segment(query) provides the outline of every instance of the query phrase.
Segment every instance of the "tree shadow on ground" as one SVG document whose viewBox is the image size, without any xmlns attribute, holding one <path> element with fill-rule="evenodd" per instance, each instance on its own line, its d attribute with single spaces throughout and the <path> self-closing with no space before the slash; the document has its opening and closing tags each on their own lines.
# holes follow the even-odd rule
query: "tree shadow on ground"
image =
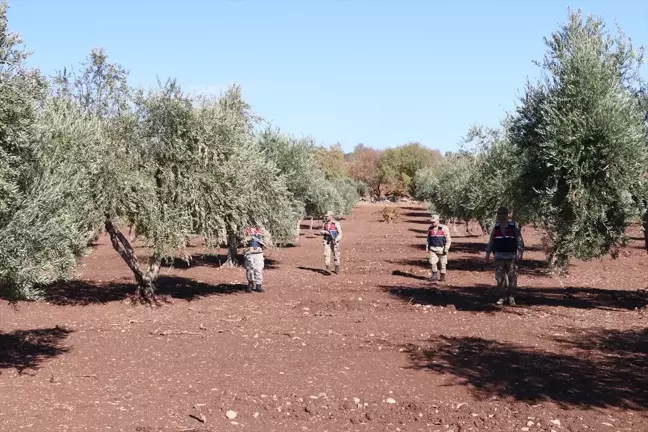
<svg viewBox="0 0 648 432">
<path fill-rule="evenodd" d="M 392 275 L 405 277 L 424 281 L 428 280 L 430 278 L 423 276 L 397 270 L 392 271 Z"/>
<path fill-rule="evenodd" d="M 453 305 L 458 311 L 483 312 L 495 312 L 502 308 L 494 304 L 498 298 L 491 290 L 484 288 L 478 288 L 460 291 L 455 288 L 447 288 L 439 286 L 423 287 L 393 286 L 386 286 L 382 285 L 378 287 L 387 292 L 391 295 L 409 303 L 425 305 L 441 306 L 445 307 Z"/>
<path fill-rule="evenodd" d="M 402 214 L 404 215 L 403 216 L 414 218 L 426 218 L 426 220 L 429 220 L 431 216 L 432 215 L 428 212 L 424 211 L 410 211 Z"/>
<path fill-rule="evenodd" d="M 419 234 L 427 234 L 427 229 L 419 229 L 409 228 L 408 231 L 413 232 Z"/>
<path fill-rule="evenodd" d="M 460 253 L 481 254 L 481 255 L 485 254 L 487 244 L 487 240 L 481 242 L 470 242 L 468 241 L 454 242 L 451 244 L 450 253 Z M 525 252 L 531 252 L 542 251 L 542 247 L 534 245 L 525 248 Z M 416 244 L 412 244 L 411 247 L 418 249 L 425 248 L 425 245 Z M 478 236 L 461 236 L 461 238 L 480 237 Z M 424 230 L 420 230 L 424 233 L 427 232 Z M 412 228 L 410 231 L 414 231 Z"/>
<path fill-rule="evenodd" d="M 60 282 L 43 288 L 44 292 L 44 300 L 52 304 L 64 306 L 83 306 L 91 304 L 101 304 L 118 301 L 123 301 L 136 292 L 136 283 L 97 283 L 89 281 L 82 281 L 74 280 L 66 282 Z M 207 296 L 231 294 L 244 291 L 248 287 L 243 284 L 223 284 L 213 285 L 186 278 L 162 275 L 156 280 L 156 296 L 165 297 L 190 301 Z"/>
<path fill-rule="evenodd" d="M 0 370 L 13 368 L 17 369 L 18 373 L 22 374 L 25 369 L 38 369 L 41 363 L 49 359 L 68 352 L 70 348 L 62 346 L 62 342 L 74 331 L 55 326 L 57 327 L 51 328 L 28 330 L 18 330 L 8 333 L 0 332 Z"/>
<path fill-rule="evenodd" d="M 517 307 L 536 306 L 564 307 L 577 309 L 632 310 L 648 306 L 648 295 L 644 292 L 577 287 L 557 288 L 526 288 L 519 288 L 515 297 Z M 380 288 L 403 301 L 425 305 L 444 306 L 454 305 L 457 310 L 476 312 L 500 311 L 506 309 L 494 304 L 501 295 L 494 285 L 479 284 L 471 287 L 456 287 L 439 284 L 433 288 L 405 286 L 380 286 Z"/>
<path fill-rule="evenodd" d="M 162 262 L 162 267 L 183 270 L 195 267 L 202 267 L 221 268 L 227 262 L 227 255 L 223 254 L 212 255 L 210 254 L 196 254 L 191 256 L 191 261 L 189 262 L 181 258 L 174 258 L 171 262 Z M 264 257 L 265 269 L 270 270 L 278 268 L 278 261 L 270 258 Z M 238 265 L 244 262 L 244 258 L 243 254 L 237 254 L 236 259 Z"/>
<path fill-rule="evenodd" d="M 452 251 L 447 266 L 448 272 L 455 271 L 482 272 L 492 272 L 494 275 L 495 265 L 493 260 L 488 261 L 482 258 L 472 258 L 468 257 L 460 258 L 452 258 Z M 526 259 L 518 263 L 518 275 L 524 275 L 543 276 L 547 274 L 548 270 L 548 266 L 547 262 L 543 260 Z M 427 256 L 423 256 L 419 259 L 410 259 L 390 260 L 386 261 L 391 264 L 408 267 L 414 267 L 429 268 L 430 265 Z M 425 254 L 425 244 L 416 246 L 411 246 L 420 249 L 423 254 Z"/>
<path fill-rule="evenodd" d="M 454 375 L 457 379 L 449 385 L 469 385 L 477 397 L 485 399 L 495 396 L 503 398 L 511 397 L 519 401 L 536 404 L 545 401 L 552 401 L 563 407 L 595 408 L 616 407 L 625 409 L 644 410 L 648 407 L 648 331 L 640 331 L 592 333 L 586 340 L 579 336 L 569 341 L 561 341 L 579 348 L 568 353 L 562 348 L 560 354 L 519 345 L 474 337 L 440 337 L 429 341 L 425 347 L 409 345 L 406 349 L 410 357 L 411 368 L 431 370 L 438 373 Z"/>
<path fill-rule="evenodd" d="M 427 219 L 422 219 L 424 220 L 418 219 L 405 219 L 407 220 L 403 220 L 407 223 L 417 224 L 430 225 L 430 221 Z"/>
<path fill-rule="evenodd" d="M 309 271 L 320 274 L 328 276 L 330 273 L 323 269 L 318 268 L 314 268 L 310 267 L 299 266 L 298 269 L 303 270 Z"/>
<path fill-rule="evenodd" d="M 425 209 L 422 205 L 421 207 L 411 206 L 404 206 L 400 208 L 403 210 L 415 211 L 419 211 L 422 212 L 426 210 Z M 425 213 L 428 214 L 429 216 L 429 213 Z"/>
</svg>

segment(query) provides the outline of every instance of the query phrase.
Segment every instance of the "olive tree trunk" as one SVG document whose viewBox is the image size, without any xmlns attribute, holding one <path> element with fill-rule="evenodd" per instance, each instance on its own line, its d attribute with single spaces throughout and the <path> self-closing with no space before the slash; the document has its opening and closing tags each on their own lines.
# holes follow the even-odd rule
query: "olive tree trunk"
<svg viewBox="0 0 648 432">
<path fill-rule="evenodd" d="M 155 280 L 157 279 L 161 265 L 161 258 L 155 254 L 149 259 L 146 271 L 142 271 L 139 261 L 128 239 L 118 230 L 110 219 L 106 219 L 105 224 L 105 228 L 110 237 L 113 247 L 126 263 L 133 273 L 137 282 L 137 293 L 141 299 L 151 303 L 155 298 Z"/>
</svg>

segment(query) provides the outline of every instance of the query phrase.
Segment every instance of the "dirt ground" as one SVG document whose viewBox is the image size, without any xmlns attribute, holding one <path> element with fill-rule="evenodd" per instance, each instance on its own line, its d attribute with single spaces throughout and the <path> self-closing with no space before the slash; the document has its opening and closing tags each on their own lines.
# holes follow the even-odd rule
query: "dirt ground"
<svg viewBox="0 0 648 432">
<path fill-rule="evenodd" d="M 392 224 L 378 222 L 381 204 L 361 204 L 343 222 L 342 275 L 324 275 L 321 239 L 304 230 L 298 246 L 267 252 L 265 293 L 246 293 L 242 268 L 219 268 L 218 258 L 202 258 L 202 248 L 194 248 L 196 264 L 163 268 L 159 290 L 169 301 L 157 309 L 126 304 L 123 299 L 133 289 L 131 272 L 111 248 L 108 239 L 102 236 L 93 254 L 83 260 L 79 280 L 48 289 L 48 303 L 19 303 L 16 310 L 4 302 L 0 307 L 0 431 L 137 431 L 141 432 L 218 431 L 553 431 L 648 431 L 648 318 L 645 314 L 648 259 L 637 227 L 631 231 L 634 241 L 618 257 L 574 264 L 568 277 L 557 279 L 546 274 L 537 231 L 526 227 L 523 232 L 529 249 L 520 270 L 518 306 L 495 306 L 493 265 L 484 261 L 485 236 L 465 236 L 459 226 L 451 250 L 447 283 L 431 283 L 423 244 L 429 215 L 422 206 L 401 207 L 402 221 Z"/>
</svg>

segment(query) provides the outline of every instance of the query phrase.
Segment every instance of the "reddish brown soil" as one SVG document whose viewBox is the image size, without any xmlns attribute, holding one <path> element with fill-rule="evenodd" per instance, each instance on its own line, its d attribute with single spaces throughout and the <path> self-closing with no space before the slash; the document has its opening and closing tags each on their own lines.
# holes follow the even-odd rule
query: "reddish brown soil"
<svg viewBox="0 0 648 432">
<path fill-rule="evenodd" d="M 297 247 L 269 252 L 264 295 L 243 293 L 245 278 L 241 268 L 219 268 L 216 260 L 199 259 L 191 268 L 163 268 L 160 291 L 171 300 L 157 309 L 126 304 L 123 300 L 132 287 L 132 275 L 103 236 L 94 253 L 83 261 L 79 281 L 48 290 L 48 303 L 20 303 L 16 311 L 4 303 L 0 308 L 0 430 L 67 431 L 339 431 L 648 431 L 648 331 L 642 309 L 648 302 L 645 292 L 648 261 L 636 228 L 631 232 L 636 239 L 614 260 L 608 258 L 574 265 L 568 278 L 557 279 L 544 274 L 538 234 L 528 227 L 524 233 L 530 249 L 520 270 L 518 307 L 494 307 L 492 266 L 483 259 L 485 237 L 454 237 L 447 283 L 429 283 L 423 247 L 427 213 L 422 208 L 402 207 L 403 220 L 390 225 L 378 222 L 380 205 L 360 205 L 344 223 L 342 275 L 322 275 L 321 237 L 302 236 Z M 238 412 L 233 420 L 225 418 L 228 409 Z"/>
</svg>

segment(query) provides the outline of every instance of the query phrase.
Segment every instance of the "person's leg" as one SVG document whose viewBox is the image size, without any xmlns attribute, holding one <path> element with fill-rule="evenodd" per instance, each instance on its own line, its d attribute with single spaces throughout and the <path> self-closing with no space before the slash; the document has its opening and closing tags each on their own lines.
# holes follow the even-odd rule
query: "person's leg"
<svg viewBox="0 0 648 432">
<path fill-rule="evenodd" d="M 252 259 L 252 255 L 248 254 L 245 254 L 243 263 L 246 274 L 247 282 L 248 280 L 247 291 L 250 292 L 256 289 L 254 274 L 254 268 Z"/>
<path fill-rule="evenodd" d="M 502 305 L 506 301 L 507 289 L 506 285 L 507 285 L 506 261 L 500 260 L 495 260 L 495 277 L 497 284 L 497 292 L 499 293 L 500 297 L 496 304 Z"/>
<path fill-rule="evenodd" d="M 517 290 L 517 265 L 515 260 L 512 260 L 507 266 L 506 271 L 508 279 L 507 291 L 508 301 L 509 305 L 515 305 L 515 300 L 514 298 L 516 294 Z"/>
<path fill-rule="evenodd" d="M 329 270 L 330 265 L 331 245 L 328 243 L 324 243 L 324 254 L 325 268 L 328 272 Z"/>
<path fill-rule="evenodd" d="M 259 292 L 265 292 L 262 286 L 263 282 L 264 257 L 263 253 L 257 254 L 255 254 L 254 263 L 254 278 L 256 285 L 256 290 Z"/>
<path fill-rule="evenodd" d="M 429 251 L 429 261 L 431 268 L 432 272 L 432 276 L 431 280 L 434 281 L 438 280 L 438 267 L 439 259 L 438 255 L 434 252 L 433 251 Z"/>
<path fill-rule="evenodd" d="M 446 279 L 446 271 L 448 259 L 447 254 L 446 254 L 439 256 L 440 270 L 440 281 L 445 281 Z"/>
<path fill-rule="evenodd" d="M 341 262 L 340 249 L 340 244 L 334 241 L 332 249 L 334 261 L 335 269 L 335 273 L 339 275 Z"/>
</svg>

